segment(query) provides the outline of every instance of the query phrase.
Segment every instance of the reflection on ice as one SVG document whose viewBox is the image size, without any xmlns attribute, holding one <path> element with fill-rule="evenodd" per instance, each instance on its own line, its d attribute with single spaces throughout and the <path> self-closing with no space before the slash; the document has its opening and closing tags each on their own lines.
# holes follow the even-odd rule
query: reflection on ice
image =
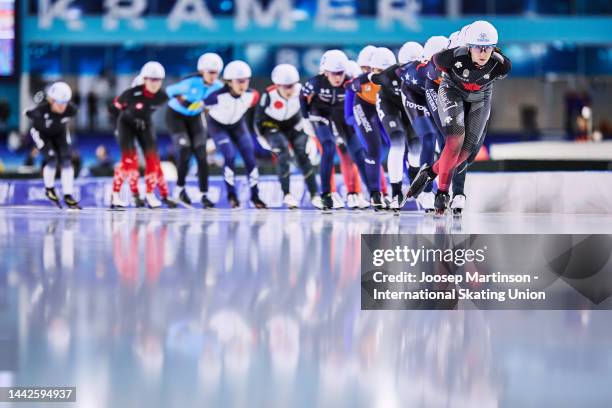
<svg viewBox="0 0 612 408">
<path fill-rule="evenodd" d="M 6 332 L 18 340 L 8 352 L 18 355 L 18 364 L 8 368 L 20 384 L 57 385 L 73 384 L 78 387 L 79 406 L 221 406 L 312 407 L 316 406 L 387 407 L 491 407 L 512 405 L 559 406 L 584 398 L 596 404 L 611 396 L 606 386 L 592 378 L 608 378 L 612 373 L 612 353 L 601 345 L 612 341 L 608 312 L 487 312 L 475 311 L 365 312 L 360 310 L 360 235 L 364 233 L 451 232 L 483 232 L 483 226 L 510 231 L 521 226 L 534 230 L 534 219 L 473 218 L 440 220 L 429 217 L 339 213 L 332 216 L 303 212 L 141 212 L 123 213 L 96 211 L 79 214 L 0 209 L 0 252 L 5 260 L 0 267 L 0 291 L 8 324 Z M 540 221 L 547 232 L 580 232 L 546 219 Z M 562 397 L 550 402 L 547 387 L 554 384 L 546 372 L 555 372 L 554 383 Z M 587 219 L 574 224 L 608 227 L 612 221 Z M 575 364 L 591 361 L 599 353 L 591 371 L 576 370 Z M 570 387 L 578 379 L 591 386 Z"/>
</svg>

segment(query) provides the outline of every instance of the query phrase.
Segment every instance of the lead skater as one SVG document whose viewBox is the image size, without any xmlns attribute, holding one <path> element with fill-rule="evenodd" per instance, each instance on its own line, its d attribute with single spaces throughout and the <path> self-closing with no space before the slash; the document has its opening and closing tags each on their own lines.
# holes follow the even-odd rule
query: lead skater
<svg viewBox="0 0 612 408">
<path fill-rule="evenodd" d="M 465 38 L 467 46 L 450 49 L 436 54 L 433 58 L 437 68 L 443 72 L 443 78 L 439 88 L 438 107 L 445 138 L 445 146 L 438 161 L 432 167 L 424 165 L 408 190 L 408 196 L 416 197 L 439 175 L 438 189 L 434 205 L 437 214 L 444 214 L 450 202 L 449 189 L 454 170 L 469 157 L 477 146 L 490 114 L 492 89 L 493 82 L 507 76 L 511 69 L 511 61 L 497 49 L 498 33 L 494 26 L 485 21 L 476 21 L 468 27 Z"/>
</svg>

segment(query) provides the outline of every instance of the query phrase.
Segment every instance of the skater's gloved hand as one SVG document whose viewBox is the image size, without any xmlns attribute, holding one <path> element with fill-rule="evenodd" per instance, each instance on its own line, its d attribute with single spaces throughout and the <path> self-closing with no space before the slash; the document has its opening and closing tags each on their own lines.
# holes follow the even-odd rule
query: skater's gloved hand
<svg viewBox="0 0 612 408">
<path fill-rule="evenodd" d="M 134 119 L 134 123 L 136 130 L 141 131 L 142 131 L 146 130 L 147 125 L 145 120 L 144 119 L 136 118 Z"/>
<path fill-rule="evenodd" d="M 188 107 L 187 107 L 189 111 L 197 111 L 201 109 L 203 105 L 203 102 L 201 101 L 197 101 L 188 105 Z"/>
<path fill-rule="evenodd" d="M 317 166 L 320 162 L 320 156 L 316 141 L 315 141 L 314 137 L 310 136 L 309 136 L 305 147 L 305 151 L 312 165 Z"/>
<path fill-rule="evenodd" d="M 296 126 L 296 130 L 303 130 L 307 135 L 311 136 L 315 135 L 315 132 L 310 121 L 306 119 L 302 119 Z M 301 126 L 301 129 L 297 128 Z"/>
<path fill-rule="evenodd" d="M 192 103 L 188 101 L 181 95 L 179 95 L 176 97 L 179 102 L 183 107 L 188 108 L 189 108 L 190 104 Z"/>
<path fill-rule="evenodd" d="M 272 121 L 265 120 L 261 122 L 261 127 L 267 129 L 273 129 L 278 130 L 279 128 L 279 126 L 273 121 Z"/>
</svg>

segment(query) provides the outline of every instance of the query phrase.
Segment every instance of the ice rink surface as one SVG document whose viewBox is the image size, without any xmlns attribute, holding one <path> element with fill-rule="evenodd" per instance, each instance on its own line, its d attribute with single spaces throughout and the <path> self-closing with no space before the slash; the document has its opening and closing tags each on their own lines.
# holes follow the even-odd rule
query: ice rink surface
<svg viewBox="0 0 612 408">
<path fill-rule="evenodd" d="M 460 219 L 438 219 L 418 213 L 392 214 L 342 211 L 327 215 L 315 211 L 247 210 L 145 210 L 118 212 L 96 209 L 71 212 L 47 208 L 0 208 L 0 329 L 2 345 L 1 385 L 76 385 L 78 402 L 67 407 L 461 407 L 612 407 L 612 312 L 558 311 L 442 311 L 368 312 L 360 310 L 360 233 L 612 233 L 612 216 L 529 214 L 469 214 Z"/>
</svg>

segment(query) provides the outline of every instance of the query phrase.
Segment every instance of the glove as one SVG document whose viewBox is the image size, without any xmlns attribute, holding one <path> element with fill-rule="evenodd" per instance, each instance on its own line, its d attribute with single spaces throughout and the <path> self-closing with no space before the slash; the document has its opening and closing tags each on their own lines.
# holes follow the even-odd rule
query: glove
<svg viewBox="0 0 612 408">
<path fill-rule="evenodd" d="M 278 130 L 279 128 L 279 126 L 273 121 L 267 121 L 267 120 L 261 122 L 261 127 L 267 129 L 271 129 Z"/>
<path fill-rule="evenodd" d="M 302 120 L 300 123 L 303 128 L 303 130 L 306 134 L 310 136 L 315 135 L 315 132 L 310 121 L 306 119 L 302 119 Z M 297 131 L 297 127 L 296 125 L 296 129 Z"/>
<path fill-rule="evenodd" d="M 37 149 L 40 150 L 44 148 L 45 144 L 43 140 L 40 135 L 39 131 L 34 128 L 30 128 L 30 134 L 35 144 Z"/>
<path fill-rule="evenodd" d="M 182 95 L 178 95 L 176 98 L 183 107 L 188 108 L 190 108 L 189 107 L 191 103 L 185 99 Z"/>
<path fill-rule="evenodd" d="M 203 105 L 203 102 L 201 101 L 197 101 L 192 103 L 187 106 L 187 109 L 190 111 L 196 111 L 201 109 Z"/>
<path fill-rule="evenodd" d="M 136 118 L 135 120 L 134 118 L 134 123 L 136 130 L 141 131 L 141 132 L 146 130 L 147 126 L 146 122 L 144 119 Z"/>
<path fill-rule="evenodd" d="M 312 136 L 309 136 L 305 147 L 305 151 L 312 165 L 317 166 L 320 162 L 320 156 L 318 148 L 316 142 Z"/>
<path fill-rule="evenodd" d="M 206 151 L 209 155 L 215 152 L 216 150 L 216 146 L 214 141 L 212 138 L 208 138 L 206 141 Z"/>
</svg>

